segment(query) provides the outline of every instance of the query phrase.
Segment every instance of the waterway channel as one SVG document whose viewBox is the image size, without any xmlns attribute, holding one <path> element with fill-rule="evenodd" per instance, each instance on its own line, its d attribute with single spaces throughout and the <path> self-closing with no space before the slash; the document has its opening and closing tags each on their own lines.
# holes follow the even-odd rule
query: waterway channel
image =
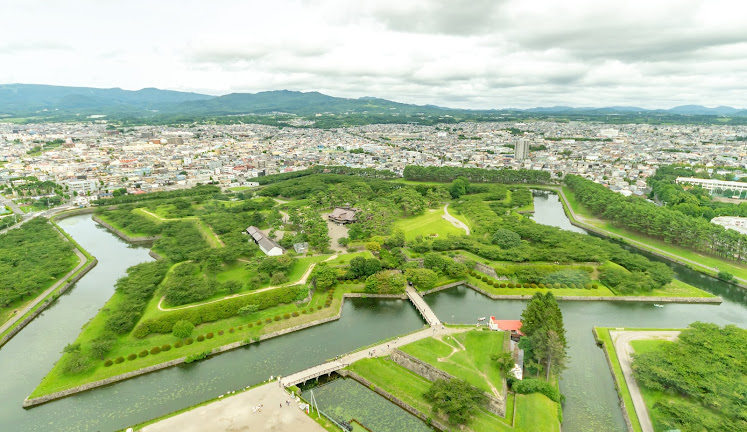
<svg viewBox="0 0 747 432">
<path fill-rule="evenodd" d="M 96 225 L 88 216 L 76 216 L 59 222 L 61 226 L 99 260 L 99 264 L 74 287 L 0 350 L 0 431 L 105 431 L 118 429 L 181 409 L 243 386 L 255 384 L 273 375 L 296 371 L 373 342 L 420 328 L 424 324 L 411 304 L 401 301 L 358 300 L 345 302 L 341 320 L 226 353 L 196 364 L 171 368 L 25 410 L 21 408 L 21 403 L 56 361 L 62 348 L 76 337 L 84 323 L 91 318 L 112 294 L 114 282 L 131 266 L 151 259 L 144 248 L 130 246 Z M 624 426 L 612 380 L 602 353 L 593 343 L 592 326 L 635 327 L 682 327 L 696 320 L 747 327 L 747 311 L 744 294 L 736 288 L 672 263 L 678 278 L 724 297 L 722 305 L 667 305 L 663 308 L 654 308 L 650 305 L 603 302 L 561 302 L 568 333 L 570 360 L 560 384 L 566 398 L 563 431 L 623 431 Z M 523 301 L 494 301 L 470 290 L 460 287 L 425 297 L 442 320 L 453 323 L 473 323 L 476 317 L 494 315 L 510 319 L 519 317 L 524 305 Z M 535 197 L 535 217 L 539 222 L 554 225 L 569 223 L 556 197 L 550 195 Z"/>
</svg>

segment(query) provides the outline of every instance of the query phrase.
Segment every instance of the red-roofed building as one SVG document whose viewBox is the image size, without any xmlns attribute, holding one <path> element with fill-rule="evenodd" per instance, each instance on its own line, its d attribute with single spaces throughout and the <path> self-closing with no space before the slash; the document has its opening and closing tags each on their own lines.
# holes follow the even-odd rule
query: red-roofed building
<svg viewBox="0 0 747 432">
<path fill-rule="evenodd" d="M 517 340 L 522 336 L 524 336 L 524 332 L 521 332 L 522 322 L 519 320 L 498 320 L 492 315 L 488 324 L 491 330 L 500 331 L 508 331 L 510 334 L 512 339 Z"/>
</svg>

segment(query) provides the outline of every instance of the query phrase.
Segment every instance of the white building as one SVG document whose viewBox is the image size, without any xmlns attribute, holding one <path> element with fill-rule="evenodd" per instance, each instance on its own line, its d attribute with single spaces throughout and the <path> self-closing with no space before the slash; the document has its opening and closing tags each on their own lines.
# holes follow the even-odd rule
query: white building
<svg viewBox="0 0 747 432">
<path fill-rule="evenodd" d="M 728 190 L 733 190 L 739 193 L 747 190 L 747 182 L 726 181 L 720 180 L 685 177 L 679 177 L 675 180 L 677 184 L 686 184 L 699 186 L 707 190 L 712 191 L 716 189 Z"/>
<path fill-rule="evenodd" d="M 515 160 L 519 161 L 527 158 L 529 154 L 529 143 L 526 139 L 520 139 L 516 144 L 514 150 Z"/>
</svg>

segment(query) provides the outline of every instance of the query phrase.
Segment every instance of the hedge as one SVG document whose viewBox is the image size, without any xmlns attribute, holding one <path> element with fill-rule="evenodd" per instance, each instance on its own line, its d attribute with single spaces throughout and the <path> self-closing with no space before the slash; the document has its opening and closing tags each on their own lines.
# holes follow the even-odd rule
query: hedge
<svg viewBox="0 0 747 432">
<path fill-rule="evenodd" d="M 518 380 L 510 379 L 509 382 L 513 391 L 520 394 L 540 393 L 543 394 L 555 402 L 561 402 L 561 395 L 558 389 L 550 383 L 534 378 L 526 378 L 523 380 Z"/>
<path fill-rule="evenodd" d="M 148 350 L 143 350 L 139 353 L 139 357 L 144 357 L 148 355 Z"/>
<path fill-rule="evenodd" d="M 124 357 L 120 356 L 116 358 L 114 362 L 118 364 L 123 363 L 125 361 Z"/>
<path fill-rule="evenodd" d="M 154 354 L 153 355 L 157 354 L 161 352 L 161 348 L 157 346 L 150 349 L 150 354 Z"/>
<path fill-rule="evenodd" d="M 127 359 L 131 361 L 136 359 L 137 358 L 137 354 L 132 353 L 127 356 Z"/>
<path fill-rule="evenodd" d="M 145 320 L 138 325 L 132 333 L 136 338 L 143 338 L 152 333 L 170 333 L 175 323 L 180 320 L 186 320 L 191 322 L 195 325 L 227 318 L 237 315 L 241 308 L 250 304 L 258 305 L 259 311 L 285 303 L 289 303 L 305 297 L 308 291 L 306 286 L 288 286 L 245 296 L 232 298 L 194 308 L 165 312 L 158 317 Z"/>
<path fill-rule="evenodd" d="M 104 366 L 107 367 L 113 366 L 111 365 L 113 364 L 112 360 L 108 359 L 104 362 Z"/>
</svg>

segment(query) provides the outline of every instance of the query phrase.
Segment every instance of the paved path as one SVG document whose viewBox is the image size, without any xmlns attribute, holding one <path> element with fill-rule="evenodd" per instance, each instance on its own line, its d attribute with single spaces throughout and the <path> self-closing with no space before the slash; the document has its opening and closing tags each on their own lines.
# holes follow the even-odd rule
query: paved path
<svg viewBox="0 0 747 432">
<path fill-rule="evenodd" d="M 291 284 L 287 284 L 272 286 L 244 293 L 235 294 L 220 298 L 215 300 L 199 303 L 174 307 L 164 307 L 162 304 L 166 296 L 162 296 L 158 304 L 158 309 L 162 311 L 168 311 L 192 308 L 222 301 L 232 298 L 250 295 L 283 287 L 301 285 L 306 283 L 313 270 L 317 263 L 312 263 L 299 280 Z M 325 261 L 330 261 L 336 259 L 337 255 L 336 254 L 327 258 Z"/>
<path fill-rule="evenodd" d="M 470 235 L 470 229 L 466 224 L 452 216 L 448 211 L 448 204 L 446 204 L 443 209 L 444 210 L 444 214 L 442 217 L 454 225 L 455 227 L 463 229 L 465 231 L 466 235 Z"/>
<path fill-rule="evenodd" d="M 144 427 L 140 430 L 144 432 L 208 432 L 229 431 L 274 432 L 324 432 L 325 430 L 301 410 L 298 405 L 285 390 L 274 381 L 239 394 L 226 397 L 214 402 L 193 409 Z M 259 404 L 263 405 L 261 411 L 253 411 Z M 290 400 L 290 405 L 285 404 Z"/>
<path fill-rule="evenodd" d="M 573 210 L 561 187 L 554 190 L 556 190 L 562 198 L 573 219 L 582 224 L 589 225 L 585 228 L 592 230 L 600 231 L 608 236 L 612 238 L 619 238 L 623 239 L 627 242 L 640 246 L 643 250 L 650 250 L 669 258 L 677 262 L 685 263 L 706 269 L 715 273 L 719 272 L 718 268 L 708 266 L 700 262 L 683 257 L 655 247 L 651 245 L 617 233 L 612 233 L 602 228 L 593 225 L 592 221 L 602 221 L 600 220 L 587 218 L 579 215 Z M 734 275 L 734 278 L 743 284 L 747 284 L 747 280 Z"/>
<path fill-rule="evenodd" d="M 440 326 L 441 323 L 437 316 L 427 304 L 422 297 L 413 287 L 407 286 L 406 291 L 407 296 L 421 314 L 424 319 L 425 319 L 429 326 Z"/>
<path fill-rule="evenodd" d="M 73 249 L 79 260 L 78 265 L 68 273 L 60 278 L 60 279 L 24 307 L 16 312 L 11 318 L 0 326 L 0 335 L 2 333 L 13 325 L 19 320 L 29 311 L 41 302 L 52 292 L 56 289 L 78 270 L 83 267 L 87 260 L 85 256 L 76 248 Z"/>
<path fill-rule="evenodd" d="M 407 344 L 429 337 L 439 336 L 472 330 L 472 328 L 449 328 L 442 326 L 427 328 L 380 344 L 373 347 L 365 348 L 356 352 L 343 356 L 336 360 L 317 365 L 299 372 L 281 378 L 280 381 L 284 387 L 292 386 L 329 373 L 342 369 L 359 360 L 371 357 L 377 357 L 388 356 L 392 350 Z"/>
<path fill-rule="evenodd" d="M 633 352 L 630 342 L 634 340 L 654 339 L 663 340 L 675 340 L 681 332 L 677 331 L 620 331 L 610 330 L 610 334 L 624 377 L 626 383 L 630 393 L 637 416 L 643 432 L 655 432 L 637 382 L 634 377 L 631 366 L 632 360 L 631 355 Z"/>
</svg>

